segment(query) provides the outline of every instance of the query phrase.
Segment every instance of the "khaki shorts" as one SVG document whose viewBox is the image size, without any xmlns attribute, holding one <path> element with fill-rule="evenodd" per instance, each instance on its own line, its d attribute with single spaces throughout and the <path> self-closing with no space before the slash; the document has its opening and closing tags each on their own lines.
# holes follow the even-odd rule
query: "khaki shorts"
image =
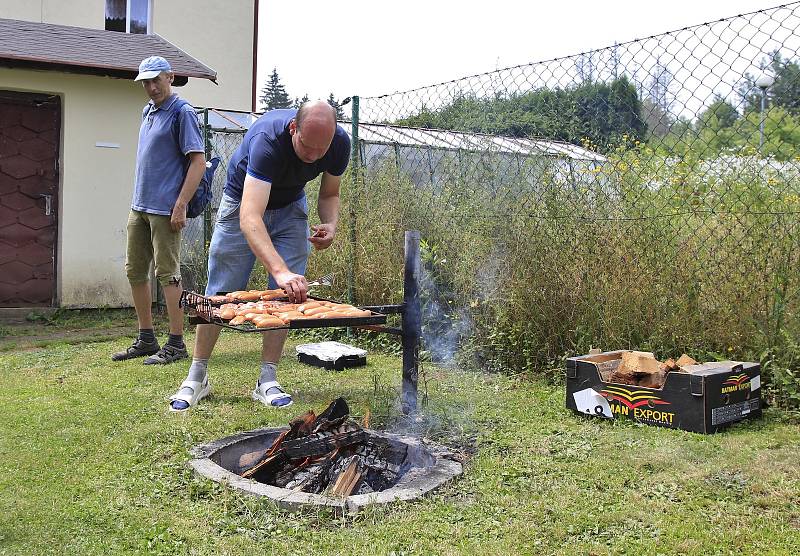
<svg viewBox="0 0 800 556">
<path fill-rule="evenodd" d="M 176 285 L 180 283 L 180 251 L 181 233 L 173 231 L 170 224 L 170 216 L 156 215 L 131 210 L 127 225 L 127 242 L 126 273 L 130 284 L 140 284 L 148 281 L 150 277 L 151 265 L 155 261 L 155 272 L 157 280 L 162 286 L 169 285 Z"/>
</svg>

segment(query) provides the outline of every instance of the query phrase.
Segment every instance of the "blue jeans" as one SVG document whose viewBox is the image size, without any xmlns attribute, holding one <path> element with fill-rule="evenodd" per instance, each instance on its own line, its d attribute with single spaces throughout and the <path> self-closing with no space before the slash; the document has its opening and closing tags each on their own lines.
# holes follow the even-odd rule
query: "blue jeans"
<svg viewBox="0 0 800 556">
<path fill-rule="evenodd" d="M 208 283 L 205 295 L 215 295 L 220 292 L 228 292 L 246 289 L 256 259 L 240 229 L 239 218 L 240 202 L 227 196 L 223 196 L 217 215 L 209 251 Z M 265 211 L 263 220 L 275 249 L 293 273 L 305 275 L 310 248 L 306 195 L 282 208 Z M 270 275 L 268 288 L 273 289 L 278 288 L 274 278 Z"/>
</svg>

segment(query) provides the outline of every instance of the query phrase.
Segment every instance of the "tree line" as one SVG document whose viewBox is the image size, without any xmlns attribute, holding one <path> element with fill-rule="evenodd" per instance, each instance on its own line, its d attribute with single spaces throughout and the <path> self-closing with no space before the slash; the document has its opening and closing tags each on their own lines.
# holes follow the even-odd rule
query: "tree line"
<svg viewBox="0 0 800 556">
<path fill-rule="evenodd" d="M 738 98 L 732 101 L 718 95 L 694 120 L 673 114 L 675 97 L 672 93 L 673 77 L 666 67 L 658 63 L 646 91 L 624 75 L 605 81 L 596 80 L 585 64 L 578 67 L 583 82 L 566 88 L 540 88 L 522 93 L 481 97 L 473 93 L 456 94 L 449 102 L 435 109 L 424 106 L 412 116 L 391 122 L 398 125 L 475 132 L 514 137 L 534 137 L 569 142 L 605 152 L 626 141 L 646 144 L 668 155 L 696 156 L 704 158 L 727 152 L 733 153 L 755 151 L 784 160 L 794 157 L 800 144 L 800 66 L 796 61 L 785 59 L 776 50 L 760 64 L 774 76 L 774 84 L 767 90 L 766 111 L 761 112 L 761 91 L 755 84 L 756 78 L 746 73 L 735 94 Z M 764 120 L 764 134 L 760 130 L 762 116 Z"/>
<path fill-rule="evenodd" d="M 276 68 L 273 68 L 273 71 L 261 91 L 259 100 L 265 107 L 265 111 L 276 109 L 297 108 L 309 99 L 307 94 L 291 99 L 281 81 Z M 342 108 L 345 103 L 341 100 L 337 100 L 331 92 L 327 101 L 336 111 L 336 116 L 338 120 L 342 120 L 346 117 Z"/>
<path fill-rule="evenodd" d="M 473 132 L 515 137 L 534 137 L 567 142 L 606 152 L 625 142 L 645 144 L 664 154 L 707 158 L 726 153 L 736 154 L 757 152 L 783 160 L 794 158 L 800 145 L 800 64 L 774 51 L 762 61 L 761 67 L 774 77 L 774 84 L 766 91 L 765 110 L 761 111 L 762 91 L 755 85 L 756 77 L 746 73 L 731 99 L 719 95 L 693 119 L 674 114 L 673 76 L 664 64 L 657 62 L 645 87 L 622 75 L 604 81 L 597 79 L 591 63 L 577 59 L 576 67 L 581 83 L 569 87 L 540 88 L 520 93 L 484 97 L 468 92 L 455 94 L 450 101 L 436 108 L 422 106 L 414 115 L 384 123 L 416 127 Z M 309 96 L 290 98 L 275 67 L 261 92 L 260 100 L 267 110 L 299 107 Z M 337 119 L 345 119 L 343 103 L 331 93 L 326 101 L 336 109 Z"/>
</svg>

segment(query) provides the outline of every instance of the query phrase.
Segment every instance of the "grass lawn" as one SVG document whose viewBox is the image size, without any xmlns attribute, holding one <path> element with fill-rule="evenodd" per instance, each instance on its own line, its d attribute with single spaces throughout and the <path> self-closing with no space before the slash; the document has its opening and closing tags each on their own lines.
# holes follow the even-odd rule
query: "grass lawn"
<svg viewBox="0 0 800 556">
<path fill-rule="evenodd" d="M 415 430 L 470 454 L 463 477 L 425 498 L 340 518 L 318 510 L 292 514 L 277 509 L 269 502 L 240 494 L 194 475 L 186 465 L 191 447 L 235 432 L 283 424 L 306 409 L 321 411 L 335 396 L 344 395 L 356 415 L 370 408 L 380 425 L 395 422 L 401 359 L 370 352 L 368 367 L 334 374 L 299 364 L 293 354 L 298 338 L 291 338 L 278 377 L 296 398 L 289 410 L 270 410 L 253 402 L 249 395 L 256 377 L 260 341 L 253 335 L 224 333 L 210 367 L 213 395 L 188 415 L 168 414 L 166 400 L 185 375 L 186 364 L 149 368 L 136 361 L 111 364 L 109 353 L 126 347 L 131 338 L 104 339 L 92 335 L 87 343 L 68 343 L 68 338 L 0 351 L 0 554 L 462 554 L 800 554 L 800 428 L 789 416 L 769 409 L 762 420 L 736 425 L 724 433 L 708 436 L 580 417 L 565 410 L 563 386 L 529 378 L 461 373 L 425 366 L 427 402 Z"/>
</svg>

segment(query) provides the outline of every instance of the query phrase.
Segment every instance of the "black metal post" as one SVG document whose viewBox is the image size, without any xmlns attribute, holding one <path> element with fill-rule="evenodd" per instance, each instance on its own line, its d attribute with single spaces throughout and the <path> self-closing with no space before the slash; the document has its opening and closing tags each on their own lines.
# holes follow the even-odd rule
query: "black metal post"
<svg viewBox="0 0 800 556">
<path fill-rule="evenodd" d="M 352 137 L 351 154 L 351 179 L 352 187 L 348 201 L 350 222 L 349 222 L 350 260 L 347 272 L 347 298 L 349 303 L 355 304 L 355 279 L 357 263 L 357 210 L 358 194 L 360 183 L 361 161 L 359 147 L 359 96 L 353 96 L 352 101 L 351 133 Z"/>
<path fill-rule="evenodd" d="M 403 355 L 402 378 L 402 410 L 405 415 L 417 410 L 418 371 L 418 358 L 421 330 L 421 307 L 419 295 L 420 251 L 420 231 L 405 231 L 404 298 L 402 316 L 402 349 Z"/>
</svg>

